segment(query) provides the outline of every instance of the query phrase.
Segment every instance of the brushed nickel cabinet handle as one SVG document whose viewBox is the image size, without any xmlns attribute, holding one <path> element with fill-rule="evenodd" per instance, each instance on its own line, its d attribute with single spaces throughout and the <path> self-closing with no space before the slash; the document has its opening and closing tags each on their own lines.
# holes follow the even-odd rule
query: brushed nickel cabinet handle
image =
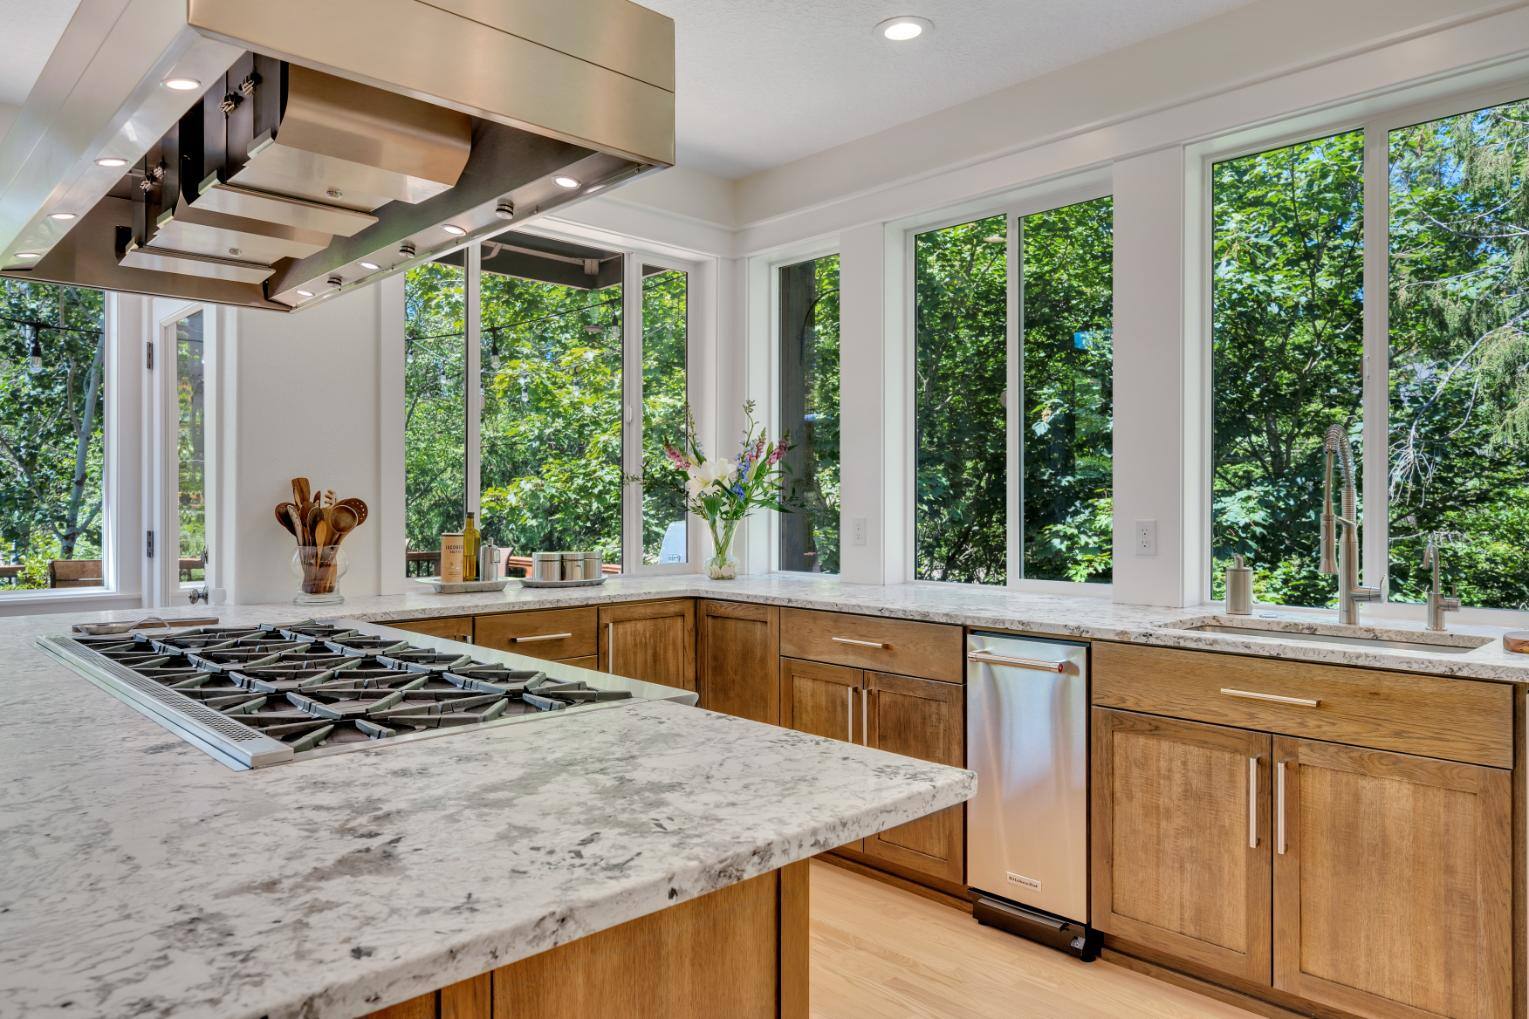
<svg viewBox="0 0 1529 1019">
<path fill-rule="evenodd" d="M 1256 755 L 1248 759 L 1248 827 L 1249 835 L 1248 842 L 1249 848 L 1257 848 L 1258 840 L 1257 802 L 1258 798 L 1258 775 L 1259 759 Z"/>
<path fill-rule="evenodd" d="M 1286 851 L 1286 842 L 1285 791 L 1286 787 L 1285 772 L 1285 761 L 1276 762 L 1276 848 L 1279 855 L 1284 855 Z"/>
<path fill-rule="evenodd" d="M 614 622 L 608 622 L 607 627 L 607 667 L 606 671 L 611 674 L 616 674 L 614 652 Z"/>
<path fill-rule="evenodd" d="M 1231 688 L 1220 688 L 1220 694 L 1235 698 L 1314 708 L 1320 706 L 1320 700 L 1312 698 L 1304 698 L 1253 691 L 1248 691 Z"/>
<path fill-rule="evenodd" d="M 568 632 L 562 633 L 553 633 L 511 637 L 509 642 L 513 644 L 516 643 L 531 643 L 558 640 L 568 639 L 572 638 L 573 634 Z"/>
<path fill-rule="evenodd" d="M 854 688 L 846 685 L 847 730 L 846 741 L 852 743 L 854 742 L 853 735 L 854 711 Z"/>
<path fill-rule="evenodd" d="M 862 732 L 862 745 L 868 747 L 868 727 L 869 712 L 868 701 L 870 693 L 869 689 L 865 687 L 861 687 L 861 710 Z"/>
<path fill-rule="evenodd" d="M 1066 669 L 1066 663 L 1006 656 L 984 651 L 975 651 L 966 656 L 971 662 L 1039 671 L 1061 673 Z"/>
<path fill-rule="evenodd" d="M 888 646 L 885 643 L 841 636 L 831 636 L 831 641 L 844 644 L 877 649 L 884 649 Z"/>
</svg>

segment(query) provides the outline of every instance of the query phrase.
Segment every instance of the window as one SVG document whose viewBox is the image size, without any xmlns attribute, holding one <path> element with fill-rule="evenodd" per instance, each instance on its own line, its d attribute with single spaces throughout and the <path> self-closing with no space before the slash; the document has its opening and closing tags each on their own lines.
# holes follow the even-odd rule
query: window
<svg viewBox="0 0 1529 1019">
<path fill-rule="evenodd" d="M 108 512 L 105 483 L 106 355 L 105 296 L 97 291 L 6 279 L 0 282 L 0 493 L 0 592 L 63 587 L 102 587 L 106 578 L 103 535 Z"/>
<path fill-rule="evenodd" d="M 1108 582 L 1112 576 L 1112 414 L 1113 200 L 1105 197 L 1017 216 L 996 216 L 916 235 L 914 241 L 915 578 L 1005 585 L 1027 581 Z M 1018 386 L 1012 423 L 1009 385 Z"/>
<path fill-rule="evenodd" d="M 198 311 L 178 321 L 175 327 L 177 428 L 179 575 L 182 583 L 205 582 L 208 552 L 206 415 L 204 318 L 207 312 Z"/>
<path fill-rule="evenodd" d="M 830 255 L 782 267 L 778 271 L 779 295 L 781 426 L 793 445 L 783 462 L 786 473 L 783 496 L 788 512 L 779 517 L 780 540 L 779 559 L 781 570 L 839 573 L 840 486 L 840 426 L 839 255 Z"/>
<path fill-rule="evenodd" d="M 1387 123 L 1219 163 L 1213 167 L 1213 329 L 1212 596 L 1220 597 L 1222 569 L 1235 552 L 1254 561 L 1257 599 L 1278 604 L 1328 605 L 1336 601 L 1335 579 L 1317 572 L 1323 430 L 1342 424 L 1362 461 L 1365 582 L 1386 585 L 1391 601 L 1422 602 L 1430 582 L 1422 551 L 1431 536 L 1442 545 L 1442 572 L 1468 607 L 1529 609 L 1529 260 L 1529 214 L 1524 177 L 1529 151 L 1529 102 L 1518 102 L 1411 124 Z M 1366 271 L 1387 288 L 1380 310 L 1364 308 Z M 1364 246 L 1366 220 L 1387 242 L 1384 247 Z M 1364 389 L 1365 363 L 1385 385 Z"/>
<path fill-rule="evenodd" d="M 1002 584 L 1006 582 L 1006 503 L 1007 461 L 1005 433 L 1007 294 L 1007 217 L 998 216 L 917 235 L 914 241 L 915 579 Z"/>
<path fill-rule="evenodd" d="M 1392 130 L 1389 134 L 1390 281 L 1389 464 L 1389 581 L 1393 600 L 1424 601 L 1430 577 L 1420 563 L 1427 535 L 1444 531 L 1443 567 L 1465 605 L 1529 610 L 1529 197 L 1529 100 Z"/>
<path fill-rule="evenodd" d="M 687 563 L 689 530 L 682 489 L 635 483 L 643 462 L 657 459 L 665 442 L 680 444 L 688 412 L 689 270 L 632 254 L 528 234 L 508 233 L 409 271 L 405 284 L 405 473 L 409 576 L 428 576 L 438 569 L 439 535 L 460 529 L 467 509 L 477 507 L 482 538 L 505 549 L 511 573 L 523 572 L 537 551 L 599 551 L 609 572 Z"/>
<path fill-rule="evenodd" d="M 608 564 L 622 562 L 622 443 L 623 369 L 621 256 L 615 255 L 591 276 L 579 271 L 589 285 L 569 285 L 509 274 L 528 271 L 523 252 L 486 250 L 483 261 L 481 346 L 482 410 L 480 418 L 482 535 L 521 558 L 539 551 L 600 551 Z"/>
<path fill-rule="evenodd" d="M 643 463 L 662 462 L 665 444 L 677 449 L 685 448 L 686 415 L 688 408 L 687 373 L 688 331 L 688 275 L 682 271 L 644 265 L 642 289 L 642 349 Z M 642 509 L 643 561 L 648 564 L 681 564 L 687 561 L 688 537 L 685 491 L 675 486 L 648 485 L 644 487 Z"/>
<path fill-rule="evenodd" d="M 464 273 L 461 267 L 434 261 L 408 270 L 405 279 L 405 490 L 407 558 L 409 575 L 434 574 L 440 534 L 461 529 L 466 501 L 465 342 L 466 338 Z"/>
<path fill-rule="evenodd" d="M 1323 605 L 1336 598 L 1334 584 L 1317 570 L 1323 433 L 1332 423 L 1344 426 L 1357 445 L 1362 432 L 1361 383 L 1363 376 L 1363 134 L 1351 132 L 1215 164 L 1212 171 L 1212 376 L 1213 380 L 1212 545 L 1213 597 L 1223 597 L 1224 568 L 1239 552 L 1255 565 L 1257 599 L 1280 604 Z"/>
</svg>

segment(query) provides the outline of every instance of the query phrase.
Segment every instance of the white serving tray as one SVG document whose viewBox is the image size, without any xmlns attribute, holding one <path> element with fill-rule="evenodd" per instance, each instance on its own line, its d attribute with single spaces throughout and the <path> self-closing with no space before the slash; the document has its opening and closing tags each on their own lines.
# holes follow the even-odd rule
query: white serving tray
<svg viewBox="0 0 1529 1019">
<path fill-rule="evenodd" d="M 445 582 L 436 577 L 414 578 L 419 582 L 432 588 L 436 594 L 450 594 L 490 592 L 504 590 L 512 578 L 503 578 L 496 580 L 488 580 L 453 582 Z"/>
<path fill-rule="evenodd" d="M 520 578 L 523 586 L 527 588 L 550 588 L 589 587 L 601 585 L 607 578 L 603 576 L 593 579 L 563 580 L 556 581 L 535 579 L 530 577 Z"/>
</svg>

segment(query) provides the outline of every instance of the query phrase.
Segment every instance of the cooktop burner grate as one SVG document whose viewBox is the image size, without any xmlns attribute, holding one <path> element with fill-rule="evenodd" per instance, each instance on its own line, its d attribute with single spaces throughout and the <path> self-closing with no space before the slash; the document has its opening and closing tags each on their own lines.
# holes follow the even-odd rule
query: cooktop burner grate
<svg viewBox="0 0 1529 1019">
<path fill-rule="evenodd" d="M 257 767 L 332 749 L 633 697 L 631 692 L 551 679 L 540 671 L 519 669 L 322 622 L 310 621 L 282 626 L 199 628 L 169 634 L 44 638 L 40 643 L 90 678 L 225 760 L 243 767 Z"/>
</svg>

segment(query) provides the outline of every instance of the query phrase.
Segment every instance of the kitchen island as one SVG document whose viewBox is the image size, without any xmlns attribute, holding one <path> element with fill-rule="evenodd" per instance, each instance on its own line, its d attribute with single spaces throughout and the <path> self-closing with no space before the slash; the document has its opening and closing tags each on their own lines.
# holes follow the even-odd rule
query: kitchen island
<svg viewBox="0 0 1529 1019">
<path fill-rule="evenodd" d="M 630 1014 L 634 1008 L 673 1014 L 806 1014 L 805 859 L 815 853 L 962 802 L 975 786 L 970 773 L 654 699 L 573 710 L 247 771 L 233 771 L 40 652 L 34 640 L 68 628 L 60 617 L 25 617 L 0 623 L 0 789 L 0 1016 L 427 1016 Z M 291 607 L 223 608 L 225 624 L 295 618 Z"/>
</svg>

